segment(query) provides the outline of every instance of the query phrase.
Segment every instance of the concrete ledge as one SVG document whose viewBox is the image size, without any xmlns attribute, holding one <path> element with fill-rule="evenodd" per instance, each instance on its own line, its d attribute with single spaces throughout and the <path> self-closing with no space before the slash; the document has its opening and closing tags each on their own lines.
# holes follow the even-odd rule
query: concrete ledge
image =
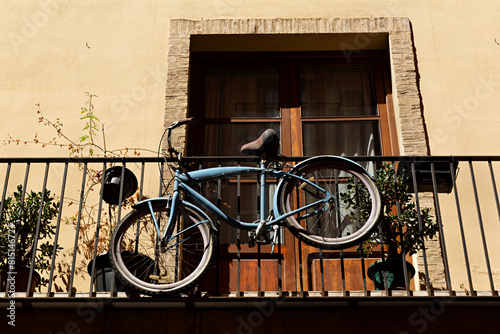
<svg viewBox="0 0 500 334">
<path fill-rule="evenodd" d="M 498 324 L 494 315 L 500 305 L 500 297 L 391 297 L 305 298 L 296 297 L 280 298 L 213 298 L 172 298 L 168 299 L 154 298 L 127 299 L 123 298 L 106 299 L 98 298 L 27 298 L 15 304 L 20 304 L 14 311 L 15 327 L 10 326 L 6 317 L 0 322 L 0 332 L 39 333 L 217 333 L 328 333 L 335 332 L 358 333 L 420 333 L 426 331 L 430 333 L 497 333 Z M 7 304 L 2 300 L 0 306 L 5 309 Z"/>
</svg>

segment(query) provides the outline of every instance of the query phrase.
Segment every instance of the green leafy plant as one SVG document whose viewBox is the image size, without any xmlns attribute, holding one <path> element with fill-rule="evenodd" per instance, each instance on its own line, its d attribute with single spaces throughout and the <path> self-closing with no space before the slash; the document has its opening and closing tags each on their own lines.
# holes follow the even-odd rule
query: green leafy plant
<svg viewBox="0 0 500 334">
<path fill-rule="evenodd" d="M 27 191 L 23 199 L 23 187 L 19 185 L 13 195 L 6 198 L 3 205 L 0 228 L 0 266 L 4 266 L 8 264 L 10 259 L 10 253 L 12 253 L 12 240 L 15 240 L 15 264 L 28 267 L 33 265 L 34 269 L 43 272 L 49 270 L 54 249 L 52 238 L 55 234 L 56 226 L 54 220 L 59 211 L 59 202 L 55 201 L 49 189 L 44 192 Z M 38 242 L 36 249 L 35 259 L 32 264 L 32 256 L 35 245 L 35 239 L 37 235 L 37 227 L 38 229 Z M 45 285 L 48 281 L 42 277 L 41 285 Z M 56 252 L 63 248 L 58 246 Z M 38 228 L 38 221 L 40 216 L 40 224 Z"/>
<path fill-rule="evenodd" d="M 99 119 L 94 112 L 95 108 L 91 100 L 98 96 L 87 92 L 86 95 L 88 99 L 80 111 L 80 120 L 84 122 L 84 126 L 82 130 L 83 134 L 76 140 L 72 139 L 63 132 L 63 124 L 60 118 L 57 118 L 55 122 L 44 116 L 41 110 L 40 104 L 37 105 L 38 122 L 55 129 L 57 136 L 48 141 L 40 141 L 37 134 L 35 134 L 35 138 L 31 141 L 24 141 L 25 144 L 30 143 L 41 144 L 43 148 L 48 145 L 54 145 L 68 148 L 70 157 L 87 157 L 104 155 L 105 156 L 120 156 L 122 152 L 121 150 L 112 152 L 109 152 L 104 148 L 98 145 L 94 139 L 97 135 L 99 131 L 98 125 Z M 22 141 L 16 140 L 17 144 Z"/>
<path fill-rule="evenodd" d="M 425 239 L 435 237 L 439 229 L 438 224 L 434 221 L 429 208 L 420 209 L 420 213 L 418 212 L 414 198 L 413 192 L 409 191 L 408 179 L 400 175 L 395 172 L 394 164 L 390 163 L 384 163 L 376 172 L 376 182 L 380 192 L 382 203 L 382 211 L 379 220 L 382 230 L 381 237 L 377 232 L 364 242 L 358 246 L 357 251 L 364 255 L 372 254 L 374 248 L 383 243 L 384 249 L 384 256 L 391 258 L 399 257 L 403 254 L 412 255 L 424 247 Z M 351 194 L 357 192 L 358 196 L 350 196 L 346 195 L 341 198 L 356 215 L 367 216 L 367 203 L 357 199 L 362 198 L 368 198 L 367 194 L 359 196 L 360 191 L 353 182 L 349 186 Z M 419 223 L 419 213 L 420 215 L 421 227 Z"/>
</svg>

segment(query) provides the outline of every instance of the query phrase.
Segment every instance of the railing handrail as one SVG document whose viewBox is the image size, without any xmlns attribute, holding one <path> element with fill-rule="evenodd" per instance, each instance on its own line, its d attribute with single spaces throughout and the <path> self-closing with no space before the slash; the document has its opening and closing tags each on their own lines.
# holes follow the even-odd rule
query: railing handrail
<svg viewBox="0 0 500 334">
<path fill-rule="evenodd" d="M 109 163 L 130 162 L 150 162 L 175 161 L 176 159 L 160 157 L 153 157 L 148 157 L 0 157 L 0 163 L 53 163 L 60 163 L 103 162 Z M 447 161 L 451 162 L 456 161 L 500 161 L 500 155 L 441 155 L 437 156 L 415 155 L 410 155 L 406 156 L 342 156 L 355 161 L 400 161 L 419 162 L 420 160 L 437 161 Z M 245 156 L 186 156 L 182 158 L 186 161 L 243 161 L 259 161 L 259 157 Z M 284 161 L 300 161 L 310 158 L 310 156 L 285 156 Z"/>
</svg>

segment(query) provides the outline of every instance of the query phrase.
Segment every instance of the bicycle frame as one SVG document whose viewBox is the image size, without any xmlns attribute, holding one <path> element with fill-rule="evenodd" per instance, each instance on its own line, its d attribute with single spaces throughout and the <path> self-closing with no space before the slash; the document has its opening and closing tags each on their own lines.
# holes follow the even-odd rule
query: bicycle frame
<svg viewBox="0 0 500 334">
<path fill-rule="evenodd" d="M 169 166 L 175 173 L 173 179 L 173 194 L 143 201 L 133 205 L 134 210 L 121 221 L 113 235 L 110 245 L 111 262 L 119 278 L 125 283 L 146 294 L 178 293 L 193 286 L 210 270 L 215 251 L 217 230 L 212 215 L 207 215 L 209 211 L 232 227 L 248 231 L 248 248 L 260 244 L 272 244 L 271 255 L 280 243 L 281 227 L 288 227 L 291 233 L 308 245 L 324 249 L 342 249 L 353 246 L 364 240 L 376 227 L 381 208 L 380 194 L 373 179 L 362 166 L 346 158 L 327 155 L 311 157 L 286 171 L 272 163 L 280 160 L 280 155 L 276 153 L 277 135 L 271 131 L 263 133 L 259 139 L 244 145 L 239 152 L 261 156 L 260 167 L 217 167 L 188 172 L 183 172 L 182 154 L 171 146 L 171 131 L 178 126 L 190 123 L 193 118 L 188 118 L 173 123 L 165 130 L 160 144 L 167 133 L 167 144 L 168 162 L 178 161 L 177 167 Z M 232 179 L 249 174 L 260 182 L 259 220 L 251 222 L 243 222 L 228 215 L 197 191 L 194 186 L 223 179 Z M 127 258 L 122 254 L 133 241 L 151 260 L 152 274 L 140 275 L 127 266 Z M 350 206 L 351 190 L 369 198 L 361 198 L 362 203 L 366 200 L 368 206 L 367 217 L 353 218 Z M 267 178 L 278 181 L 274 196 L 271 213 L 268 219 L 268 196 Z M 352 179 L 362 187 L 359 191 L 349 183 Z M 346 206 L 342 207 L 340 202 L 345 201 L 344 194 L 348 197 Z M 150 233 L 152 224 L 157 233 Z M 266 159 L 270 159 L 271 165 L 267 166 Z M 303 224 L 310 217 L 315 219 Z M 189 255 L 184 258 L 184 249 Z M 342 216 L 341 209 L 346 215 Z"/>
<path fill-rule="evenodd" d="M 169 240 L 172 236 L 174 228 L 174 223 L 176 219 L 178 205 L 186 202 L 181 199 L 181 192 L 186 194 L 200 205 L 213 213 L 219 218 L 234 227 L 244 230 L 251 230 L 256 228 L 259 224 L 239 221 L 225 213 L 206 198 L 190 187 L 190 185 L 232 177 L 240 175 L 253 174 L 260 176 L 260 189 L 261 193 L 260 204 L 260 222 L 264 222 L 266 228 L 279 224 L 285 219 L 290 216 L 322 203 L 326 204 L 333 196 L 325 190 L 309 180 L 303 178 L 299 176 L 283 171 L 268 170 L 263 162 L 260 167 L 217 167 L 184 173 L 177 169 L 175 170 L 174 185 L 174 191 L 171 199 L 169 223 L 162 236 L 162 240 Z M 277 190 L 284 177 L 291 177 L 299 179 L 303 182 L 311 185 L 319 191 L 328 195 L 322 199 L 282 215 L 277 212 L 276 208 L 273 208 L 273 213 L 274 219 L 266 221 L 267 203 L 266 179 L 267 175 L 280 180 Z M 303 218 L 324 211 L 329 205 L 326 205 L 322 208 L 302 217 Z M 279 191 L 275 191 L 274 202 L 276 202 Z M 150 199 L 137 204 L 152 201 L 156 199 Z M 160 235 L 158 223 L 155 221 L 156 227 Z M 215 227 L 211 221 L 213 229 Z"/>
</svg>

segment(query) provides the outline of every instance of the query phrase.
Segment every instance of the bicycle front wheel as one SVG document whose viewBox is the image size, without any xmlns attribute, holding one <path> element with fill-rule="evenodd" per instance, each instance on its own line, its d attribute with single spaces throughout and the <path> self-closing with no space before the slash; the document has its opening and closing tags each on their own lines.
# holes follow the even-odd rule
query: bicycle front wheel
<svg viewBox="0 0 500 334">
<path fill-rule="evenodd" d="M 213 237 L 207 220 L 193 208 L 182 204 L 178 206 L 177 218 L 173 237 L 167 241 L 162 241 L 155 224 L 157 222 L 161 234 L 165 231 L 169 218 L 169 211 L 166 207 L 167 201 L 160 201 L 153 204 L 152 210 L 146 205 L 130 213 L 123 219 L 114 232 L 110 245 L 111 261 L 117 276 L 125 285 L 130 286 L 145 294 L 151 295 L 180 293 L 193 286 L 209 270 L 213 257 L 214 246 Z"/>
<path fill-rule="evenodd" d="M 282 215 L 300 208 L 310 207 L 302 210 L 287 218 L 288 228 L 295 236 L 307 244 L 324 249 L 344 249 L 360 243 L 372 233 L 377 222 L 381 207 L 380 195 L 377 186 L 362 167 L 347 159 L 331 157 L 323 157 L 297 166 L 293 174 L 303 178 L 288 177 L 278 193 L 278 211 Z M 306 179 L 315 185 L 305 182 L 301 179 Z M 330 198 L 325 204 L 324 200 L 331 194 Z"/>
</svg>

